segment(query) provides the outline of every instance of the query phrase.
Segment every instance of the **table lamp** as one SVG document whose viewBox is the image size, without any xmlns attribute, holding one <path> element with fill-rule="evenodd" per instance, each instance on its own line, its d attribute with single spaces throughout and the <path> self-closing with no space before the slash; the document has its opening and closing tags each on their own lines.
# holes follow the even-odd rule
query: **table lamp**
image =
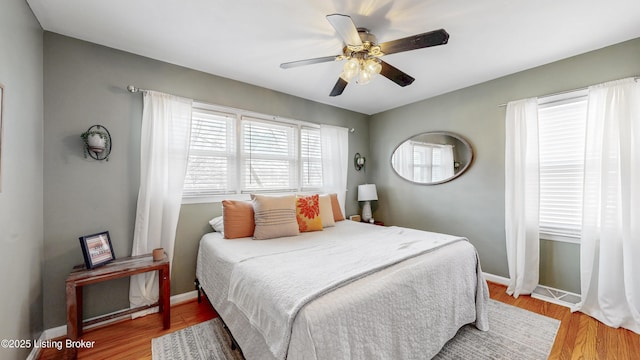
<svg viewBox="0 0 640 360">
<path fill-rule="evenodd" d="M 363 208 L 362 215 L 362 221 L 369 222 L 372 218 L 371 206 L 370 201 L 374 200 L 378 200 L 378 198 L 375 184 L 364 184 L 358 186 L 358 201 L 365 201 Z"/>
</svg>

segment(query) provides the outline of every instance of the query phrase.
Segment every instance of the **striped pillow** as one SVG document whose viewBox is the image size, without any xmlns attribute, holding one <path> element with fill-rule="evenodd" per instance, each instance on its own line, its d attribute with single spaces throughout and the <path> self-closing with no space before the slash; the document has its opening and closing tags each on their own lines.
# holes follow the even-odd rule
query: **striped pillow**
<svg viewBox="0 0 640 360">
<path fill-rule="evenodd" d="M 288 236 L 292 236 L 299 235 L 299 230 L 296 218 L 296 200 L 295 195 L 281 196 L 252 195 L 251 196 L 253 203 L 255 222 L 255 228 L 253 238 L 259 240 Z"/>
</svg>

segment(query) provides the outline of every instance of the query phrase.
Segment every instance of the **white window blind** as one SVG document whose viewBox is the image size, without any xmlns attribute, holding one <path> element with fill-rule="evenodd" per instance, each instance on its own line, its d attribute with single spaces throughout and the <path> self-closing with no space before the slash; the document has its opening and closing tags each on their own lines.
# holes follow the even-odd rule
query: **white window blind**
<svg viewBox="0 0 640 360">
<path fill-rule="evenodd" d="M 236 175 L 236 157 L 235 128 L 236 120 L 235 115 L 193 108 L 192 113 L 192 129 L 188 163 L 184 187 L 184 197 L 192 197 L 231 193 L 235 191 Z"/>
<path fill-rule="evenodd" d="M 552 239 L 557 238 L 567 238 L 579 241 L 581 229 L 582 213 L 585 142 L 587 107 L 587 96 L 573 94 L 570 98 L 545 103 L 541 102 L 538 111 L 539 130 L 540 174 L 540 231 L 543 237 Z"/>
<path fill-rule="evenodd" d="M 320 130 L 315 128 L 302 127 L 300 132 L 301 136 L 301 142 L 302 184 L 302 190 L 315 190 L 319 189 L 323 186 L 322 169 L 322 158 Z"/>
<path fill-rule="evenodd" d="M 422 143 L 412 143 L 413 147 L 414 177 L 414 181 L 421 182 L 431 182 L 432 175 L 431 171 L 433 162 L 433 147 Z"/>
<path fill-rule="evenodd" d="M 244 192 L 265 191 L 296 191 L 298 187 L 298 132 L 297 126 L 290 124 L 270 122 L 258 119 L 243 117 L 241 124 L 241 168 L 242 188 Z"/>
</svg>

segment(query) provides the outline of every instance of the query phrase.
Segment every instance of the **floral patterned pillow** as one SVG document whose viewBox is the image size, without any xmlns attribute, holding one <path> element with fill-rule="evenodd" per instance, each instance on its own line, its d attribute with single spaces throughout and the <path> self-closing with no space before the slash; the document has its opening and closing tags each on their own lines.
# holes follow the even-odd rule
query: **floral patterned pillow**
<svg viewBox="0 0 640 360">
<path fill-rule="evenodd" d="M 296 200 L 296 217 L 300 232 L 305 232 L 323 230 L 322 221 L 320 214 L 319 198 L 318 194 L 308 196 L 298 196 Z"/>
</svg>

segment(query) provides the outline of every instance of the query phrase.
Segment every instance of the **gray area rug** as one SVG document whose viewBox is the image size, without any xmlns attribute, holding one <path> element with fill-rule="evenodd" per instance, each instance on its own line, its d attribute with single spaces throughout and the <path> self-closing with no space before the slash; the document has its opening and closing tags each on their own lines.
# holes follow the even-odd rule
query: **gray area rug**
<svg viewBox="0 0 640 360">
<path fill-rule="evenodd" d="M 244 358 L 238 350 L 231 350 L 231 339 L 227 332 L 223 327 L 222 322 L 219 318 L 215 318 L 208 321 L 165 335 L 161 337 L 152 339 L 152 360 L 243 360 Z"/>
<path fill-rule="evenodd" d="M 454 338 L 449 341 L 434 359 L 486 360 L 507 359 L 532 360 L 547 359 L 553 345 L 560 321 L 490 299 L 489 306 L 490 331 L 486 332 L 479 331 L 472 325 L 467 325 L 460 329 Z M 231 350 L 231 341 L 218 317 L 206 322 L 198 324 L 152 340 L 152 360 L 243 360 L 242 355 L 236 350 Z"/>
<path fill-rule="evenodd" d="M 461 328 L 453 339 L 451 339 L 433 359 L 455 359 L 494 360 L 501 359 L 510 360 L 514 359 L 523 360 L 530 360 L 547 359 L 553 345 L 560 324 L 559 320 L 544 316 L 490 299 L 488 307 L 490 330 L 486 332 L 477 330 L 473 325 L 467 325 Z"/>
</svg>

